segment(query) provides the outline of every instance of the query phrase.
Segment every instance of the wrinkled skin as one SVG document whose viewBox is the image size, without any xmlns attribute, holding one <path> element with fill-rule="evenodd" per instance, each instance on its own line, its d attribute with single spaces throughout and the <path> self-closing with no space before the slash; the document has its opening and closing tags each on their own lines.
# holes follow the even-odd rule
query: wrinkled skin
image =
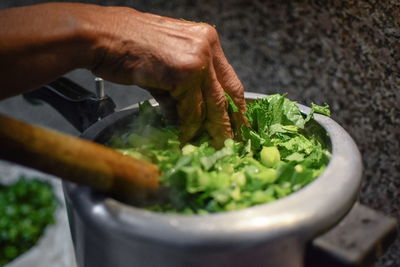
<svg viewBox="0 0 400 267">
<path fill-rule="evenodd" d="M 105 55 L 101 56 L 102 60 L 93 67 L 94 73 L 111 81 L 127 84 L 134 84 L 148 89 L 164 106 L 176 101 L 176 109 L 182 129 L 182 141 L 189 141 L 203 126 L 214 139 L 216 146 L 221 146 L 224 139 L 233 137 L 230 120 L 227 111 L 227 104 L 224 93 L 228 93 L 243 113 L 245 106 L 243 95 L 243 87 L 232 68 L 227 61 L 222 50 L 217 33 L 214 27 L 204 23 L 196 23 L 157 16 L 152 14 L 139 13 L 130 9 L 120 8 L 111 12 L 110 17 L 116 16 L 123 19 L 115 20 L 113 25 L 107 24 L 106 29 L 100 28 L 99 31 L 110 32 L 109 27 L 113 27 L 113 35 L 108 37 L 100 50 Z M 241 112 L 232 117 L 234 125 L 240 125 L 243 120 Z"/>
<path fill-rule="evenodd" d="M 93 5 L 64 3 L 55 3 L 0 11 L 0 38 L 9 42 L 0 42 L 0 79 L 5 82 L 6 89 L 1 92 L 0 96 L 5 97 L 16 94 L 52 80 L 70 70 L 80 67 L 88 68 L 95 74 L 105 79 L 116 83 L 137 85 L 147 89 L 161 104 L 163 108 L 170 117 L 177 115 L 182 132 L 181 138 L 184 143 L 190 140 L 201 130 L 205 129 L 212 136 L 215 147 L 221 147 L 225 138 L 233 138 L 233 127 L 238 128 L 245 120 L 243 114 L 245 107 L 243 86 L 225 57 L 215 28 L 205 23 L 197 23 L 158 16 L 122 7 L 102 7 Z M 225 93 L 229 94 L 240 110 L 229 118 Z M 25 81 L 15 82 L 16 76 L 26 76 Z"/>
</svg>

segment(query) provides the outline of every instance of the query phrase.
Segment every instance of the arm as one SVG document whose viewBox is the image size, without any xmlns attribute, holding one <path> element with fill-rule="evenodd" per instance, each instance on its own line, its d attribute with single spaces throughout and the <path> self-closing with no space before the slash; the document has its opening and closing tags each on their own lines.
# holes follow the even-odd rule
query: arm
<svg viewBox="0 0 400 267">
<path fill-rule="evenodd" d="M 231 121 L 236 128 L 244 122 L 243 113 L 245 109 L 243 87 L 224 55 L 215 28 L 207 24 L 190 22 L 139 12 L 133 9 L 118 7 L 104 7 L 92 5 L 65 3 L 55 3 L 5 10 L 0 12 L 0 78 L 5 86 L 0 93 L 0 97 L 7 97 L 39 86 L 75 68 L 87 68 L 99 76 L 111 81 L 124 84 L 134 84 L 147 89 L 165 106 L 171 103 L 179 118 L 182 132 L 181 138 L 184 143 L 194 137 L 199 130 L 206 129 L 213 138 L 215 146 L 219 147 L 225 139 L 233 136 Z M 227 110 L 225 92 L 231 96 L 240 111 L 230 119 Z"/>
<path fill-rule="evenodd" d="M 0 98 L 16 95 L 26 90 L 36 88 L 43 84 L 51 81 L 63 74 L 76 68 L 87 68 L 93 60 L 91 55 L 88 51 L 95 38 L 90 36 L 91 28 L 90 24 L 91 10 L 96 6 L 89 6 L 70 4 L 46 4 L 17 8 L 13 8 L 0 11 L 0 79 L 2 83 L 0 90 Z"/>
</svg>

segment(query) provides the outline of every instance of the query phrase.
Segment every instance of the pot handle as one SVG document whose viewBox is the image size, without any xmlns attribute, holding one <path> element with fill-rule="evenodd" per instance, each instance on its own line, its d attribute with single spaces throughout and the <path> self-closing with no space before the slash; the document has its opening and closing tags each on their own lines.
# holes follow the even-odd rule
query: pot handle
<svg viewBox="0 0 400 267">
<path fill-rule="evenodd" d="M 330 230 L 311 241 L 306 250 L 306 256 L 305 267 L 362 267 L 371 266 L 383 253 L 396 238 L 397 234 L 397 222 L 394 218 L 386 216 L 362 204 L 356 203 L 347 215 L 336 225 Z"/>
<path fill-rule="evenodd" d="M 103 82 L 101 78 L 95 78 L 96 84 L 97 94 L 87 90 L 69 79 L 64 77 L 61 77 L 56 80 L 35 90 L 23 94 L 23 98 L 32 104 L 37 104 L 42 101 L 50 104 L 55 109 L 79 131 L 82 132 L 94 123 L 110 114 L 114 112 L 116 106 L 113 100 L 108 96 L 104 92 Z"/>
</svg>

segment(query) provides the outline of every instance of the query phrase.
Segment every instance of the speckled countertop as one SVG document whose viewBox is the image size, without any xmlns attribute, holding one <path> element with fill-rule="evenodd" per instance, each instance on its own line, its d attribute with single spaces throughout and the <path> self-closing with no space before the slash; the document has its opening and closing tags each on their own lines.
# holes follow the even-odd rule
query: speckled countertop
<svg viewBox="0 0 400 267">
<path fill-rule="evenodd" d="M 295 1 L 229 0 L 225 1 L 199 0 L 173 0 L 101 1 L 87 1 L 87 2 L 117 5 L 127 5 L 141 10 L 184 19 L 207 22 L 215 25 L 220 33 L 223 46 L 228 58 L 242 80 L 247 90 L 264 93 L 287 92 L 290 98 L 305 104 L 327 102 L 332 106 L 333 116 L 353 137 L 361 150 L 365 169 L 364 181 L 359 201 L 400 220 L 400 2 L 396 0 L 374 1 L 340 0 L 332 1 Z M 396 242 L 376 266 L 400 266 L 400 238 Z M 16 5 L 15 1 L 3 1 L 0 7 Z M 39 1 L 18 1 L 18 5 L 41 2 Z"/>
</svg>

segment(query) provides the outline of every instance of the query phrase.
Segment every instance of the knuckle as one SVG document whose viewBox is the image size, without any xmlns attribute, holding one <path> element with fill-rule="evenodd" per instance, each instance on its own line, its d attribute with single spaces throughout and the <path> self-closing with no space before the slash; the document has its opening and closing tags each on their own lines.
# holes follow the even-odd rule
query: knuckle
<svg viewBox="0 0 400 267">
<path fill-rule="evenodd" d="M 196 82 L 197 78 L 202 70 L 207 66 L 206 61 L 201 56 L 194 54 L 183 54 L 177 57 L 170 61 L 168 68 L 164 72 L 163 77 L 167 80 L 179 87 L 187 83 L 192 83 Z"/>
<path fill-rule="evenodd" d="M 219 96 L 215 98 L 214 106 L 215 106 L 217 110 L 223 113 L 225 111 L 227 103 L 224 95 L 217 95 Z"/>
<path fill-rule="evenodd" d="M 185 71 L 189 73 L 197 72 L 201 70 L 206 66 L 208 65 L 207 62 L 206 58 L 203 54 L 197 53 L 190 55 L 185 58 L 181 58 L 181 60 L 180 64 Z"/>
<path fill-rule="evenodd" d="M 199 23 L 192 27 L 197 27 L 194 31 L 196 34 L 187 39 L 188 44 L 187 45 L 188 49 L 178 57 L 174 57 L 173 62 L 173 68 L 178 70 L 185 76 L 201 72 L 205 70 L 209 66 L 212 61 L 213 55 L 213 42 L 218 41 L 216 30 L 211 25 L 203 23 Z"/>
<path fill-rule="evenodd" d="M 205 56 L 199 55 L 189 55 L 180 58 L 175 64 L 173 70 L 178 70 L 174 74 L 176 81 L 192 83 L 199 82 L 200 77 L 202 77 L 202 74 L 209 64 Z"/>
<path fill-rule="evenodd" d="M 216 117 L 219 117 L 224 115 L 226 111 L 227 105 L 227 103 L 224 95 L 217 94 L 219 95 L 212 96 L 209 98 L 212 103 L 208 103 L 207 107 L 209 108 Z"/>
<path fill-rule="evenodd" d="M 199 32 L 202 33 L 203 37 L 212 42 L 216 41 L 218 39 L 218 35 L 217 31 L 215 27 L 209 24 L 205 23 L 200 23 L 198 24 L 199 30 Z"/>
<path fill-rule="evenodd" d="M 215 27 L 207 23 L 196 23 L 191 26 L 191 32 L 195 34 L 198 38 L 206 43 L 210 46 L 214 45 L 219 40 L 218 35 L 218 33 Z"/>
</svg>

